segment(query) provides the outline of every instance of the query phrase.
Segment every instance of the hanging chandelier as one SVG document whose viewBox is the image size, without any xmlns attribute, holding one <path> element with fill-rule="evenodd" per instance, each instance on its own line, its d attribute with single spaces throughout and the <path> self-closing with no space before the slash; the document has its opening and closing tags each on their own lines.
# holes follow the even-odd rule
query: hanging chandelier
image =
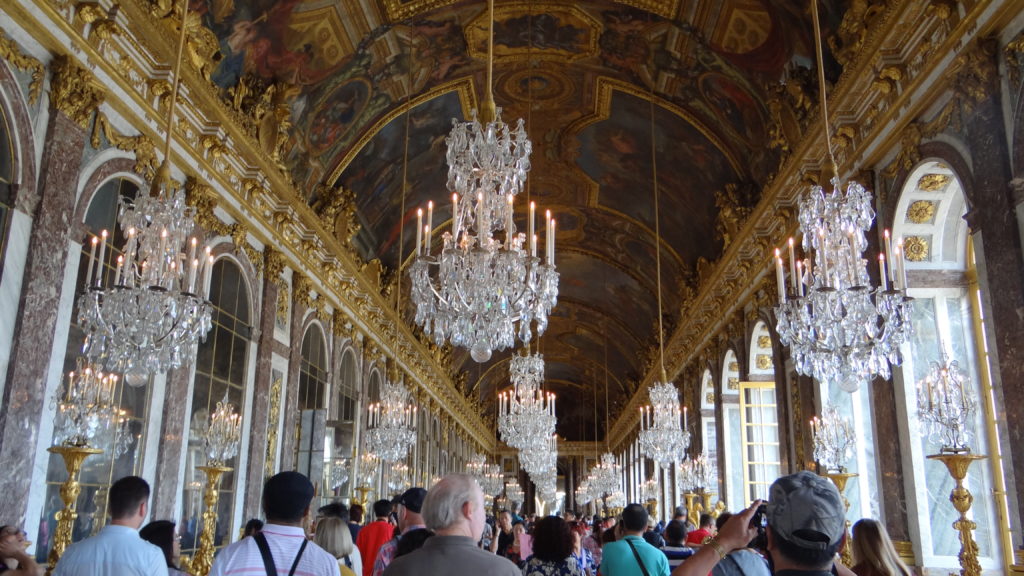
<svg viewBox="0 0 1024 576">
<path fill-rule="evenodd" d="M 557 435 L 553 434 L 548 436 L 545 442 L 539 446 L 528 448 L 530 449 L 520 450 L 519 455 L 520 465 L 536 484 L 537 478 L 555 470 L 557 465 Z"/>
<path fill-rule="evenodd" d="M 117 221 L 126 239 L 112 282 L 104 287 L 104 265 L 110 237 L 106 230 L 92 239 L 84 292 L 78 299 L 78 321 L 86 334 L 83 353 L 95 364 L 111 371 L 124 373 L 126 384 L 142 386 L 151 375 L 180 367 L 194 352 L 194 345 L 210 331 L 212 307 L 208 299 L 209 276 L 213 261 L 209 248 L 197 255 L 197 239 L 189 238 L 194 225 L 194 210 L 186 206 L 184 190 L 171 184 L 170 175 L 170 147 L 178 94 L 185 30 L 182 26 L 174 72 L 162 161 L 151 184 L 149 193 L 131 201 L 120 198 Z"/>
<path fill-rule="evenodd" d="M 777 330 L 783 344 L 790 346 L 796 370 L 823 383 L 834 383 L 850 393 L 876 375 L 887 379 L 891 376 L 890 366 L 902 364 L 901 345 L 911 337 L 912 299 L 907 297 L 902 241 L 898 242 L 894 253 L 888 230 L 885 234 L 885 254 L 879 256 L 880 287 L 872 287 L 863 253 L 868 245 L 865 233 L 870 229 L 875 217 L 870 193 L 857 182 L 849 182 L 844 190 L 838 176 L 830 180 L 830 190 L 814 184 L 799 203 L 799 220 L 803 250 L 809 257 L 799 262 L 795 257 L 793 240 L 789 239 L 789 276 L 788 293 L 781 250 L 776 249 L 776 275 L 779 298 Z M 816 3 L 812 2 L 819 86 L 820 109 L 831 171 L 838 174 L 831 144 L 819 21 Z"/>
<path fill-rule="evenodd" d="M 622 493 L 622 468 L 617 462 L 614 455 L 609 452 L 607 452 L 602 455 L 599 463 L 593 467 L 588 477 L 591 494 L 596 498 L 607 498 L 617 493 Z"/>
<path fill-rule="evenodd" d="M 815 417 L 811 421 L 814 460 L 827 472 L 845 472 L 845 464 L 852 455 L 856 436 L 851 423 L 840 415 L 834 405 L 830 404 L 824 408 L 821 418 Z"/>
<path fill-rule="evenodd" d="M 639 443 L 642 454 L 656 462 L 661 468 L 668 469 L 683 458 L 690 442 L 687 411 L 685 405 L 681 411 L 677 387 L 669 382 L 660 382 L 649 388 L 650 406 L 640 408 L 641 431 L 639 437 Z"/>
<path fill-rule="evenodd" d="M 678 485 L 682 493 L 713 489 L 718 484 L 716 464 L 701 453 L 697 457 L 687 460 L 678 466 Z"/>
<path fill-rule="evenodd" d="M 411 445 L 415 442 L 416 434 L 415 430 L 417 409 L 412 403 L 409 391 L 399 378 L 392 378 L 383 383 L 379 402 L 368 406 L 368 421 L 366 442 L 367 450 L 377 456 L 382 461 L 393 463 L 405 458 Z"/>
<path fill-rule="evenodd" d="M 517 335 L 522 342 L 530 341 L 534 321 L 538 335 L 546 330 L 550 310 L 557 303 L 558 277 L 554 262 L 555 221 L 546 212 L 546 257 L 543 263 L 537 254 L 537 237 L 534 231 L 536 205 L 530 202 L 527 235 L 516 234 L 513 199 L 524 188 L 532 147 L 520 118 L 514 129 L 504 123 L 492 95 L 494 1 L 489 0 L 490 28 L 488 42 L 487 92 L 480 118 L 474 110 L 470 122 L 453 121 L 453 128 L 447 139 L 448 187 L 452 194 L 452 230 L 444 232 L 441 254 L 431 254 L 433 203 L 428 203 L 425 227 L 422 210 L 418 210 L 416 257 L 410 268 L 411 296 L 416 308 L 415 321 L 439 346 L 447 340 L 453 345 L 469 349 L 475 362 L 487 362 L 493 351 L 513 347 Z"/>
<path fill-rule="evenodd" d="M 577 487 L 575 493 L 575 499 L 577 504 L 586 504 L 595 499 L 592 497 L 589 481 L 589 477 L 586 477 Z"/>
<path fill-rule="evenodd" d="M 512 357 L 510 364 L 510 377 L 513 384 L 513 390 L 499 394 L 499 416 L 498 425 L 502 440 L 508 445 L 521 451 L 532 451 L 545 448 L 549 438 L 555 433 L 556 424 L 555 407 L 555 394 L 545 393 L 541 388 L 544 377 L 544 363 L 543 356 L 539 354 L 516 355 Z"/>
<path fill-rule="evenodd" d="M 970 453 L 971 427 L 978 403 L 968 385 L 969 381 L 960 369 L 957 360 L 950 360 L 944 352 L 941 361 L 932 361 L 928 375 L 918 384 L 917 397 L 917 407 L 923 430 L 935 443 L 941 446 L 941 453 Z"/>
<path fill-rule="evenodd" d="M 505 485 L 505 496 L 508 502 L 512 507 L 516 508 L 524 502 L 524 493 L 518 482 L 507 482 Z"/>
</svg>

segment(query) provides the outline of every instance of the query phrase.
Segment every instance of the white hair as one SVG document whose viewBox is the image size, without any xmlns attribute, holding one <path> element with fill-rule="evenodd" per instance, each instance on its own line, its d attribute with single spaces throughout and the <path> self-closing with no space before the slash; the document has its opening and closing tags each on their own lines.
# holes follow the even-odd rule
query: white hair
<svg viewBox="0 0 1024 576">
<path fill-rule="evenodd" d="M 468 502 L 475 510 L 476 504 L 475 494 L 479 487 L 475 479 L 469 475 L 461 474 L 452 474 L 444 477 L 428 491 L 424 501 L 422 515 L 427 529 L 435 531 L 450 528 L 464 518 L 462 514 L 463 505 Z"/>
</svg>

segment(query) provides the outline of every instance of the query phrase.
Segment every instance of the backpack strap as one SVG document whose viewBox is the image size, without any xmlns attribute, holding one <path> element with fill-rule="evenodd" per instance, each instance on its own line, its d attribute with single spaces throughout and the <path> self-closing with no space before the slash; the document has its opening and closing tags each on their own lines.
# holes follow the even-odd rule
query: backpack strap
<svg viewBox="0 0 1024 576">
<path fill-rule="evenodd" d="M 305 538 L 303 538 L 302 543 L 294 560 L 290 570 L 287 576 L 294 576 L 295 571 L 302 555 L 309 541 Z"/>
<path fill-rule="evenodd" d="M 277 576 L 277 571 L 267 540 L 262 532 L 257 532 L 253 537 L 261 554 L 267 576 Z"/>
</svg>

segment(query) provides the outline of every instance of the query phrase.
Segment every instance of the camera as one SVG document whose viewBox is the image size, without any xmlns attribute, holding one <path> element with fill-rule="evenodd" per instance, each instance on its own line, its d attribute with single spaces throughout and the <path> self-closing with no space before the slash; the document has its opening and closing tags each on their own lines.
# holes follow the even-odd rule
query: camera
<svg viewBox="0 0 1024 576">
<path fill-rule="evenodd" d="M 766 508 L 766 504 L 761 504 L 757 509 L 755 513 L 751 519 L 750 526 L 755 527 L 762 531 L 767 525 Z"/>
</svg>

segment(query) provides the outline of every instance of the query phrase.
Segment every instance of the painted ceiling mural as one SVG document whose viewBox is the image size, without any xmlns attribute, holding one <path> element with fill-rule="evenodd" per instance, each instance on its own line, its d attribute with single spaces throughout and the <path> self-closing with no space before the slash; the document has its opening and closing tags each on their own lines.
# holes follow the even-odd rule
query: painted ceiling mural
<svg viewBox="0 0 1024 576">
<path fill-rule="evenodd" d="M 683 303 L 693 295 L 759 197 L 760 186 L 776 172 L 782 156 L 771 146 L 769 99 L 780 82 L 812 60 L 809 17 L 805 0 L 667 0 L 649 3 L 652 13 L 629 6 L 632 2 L 496 1 L 494 96 L 507 122 L 524 117 L 534 149 L 528 194 L 544 209 L 551 208 L 559 221 L 558 252 L 561 292 L 543 346 L 550 388 L 561 394 L 604 394 L 605 365 L 609 376 L 608 405 L 613 418 L 648 369 L 657 341 L 655 252 L 661 249 L 665 331 L 671 333 Z M 220 42 L 221 58 L 211 77 L 227 99 L 238 101 L 270 84 L 287 103 L 287 137 L 279 159 L 314 209 L 340 188 L 353 197 L 359 230 L 352 239 L 357 256 L 393 272 L 412 249 L 416 208 L 435 200 L 435 233 L 450 225 L 445 140 L 453 119 L 463 120 L 484 94 L 487 28 L 486 1 L 444 0 L 190 0 Z M 451 352 L 453 366 L 466 374 L 464 390 L 492 412 L 494 394 L 507 387 L 508 351 L 478 367 L 462 349 Z M 559 432 L 570 439 L 594 437 L 593 400 L 561 407 Z M 653 127 L 660 196 L 661 245 L 655 242 L 651 141 Z M 835 0 L 825 11 L 826 28 L 840 21 L 848 0 Z M 604 399 L 599 395 L 598 421 L 604 421 Z M 523 222 L 526 202 L 518 201 Z"/>
</svg>

